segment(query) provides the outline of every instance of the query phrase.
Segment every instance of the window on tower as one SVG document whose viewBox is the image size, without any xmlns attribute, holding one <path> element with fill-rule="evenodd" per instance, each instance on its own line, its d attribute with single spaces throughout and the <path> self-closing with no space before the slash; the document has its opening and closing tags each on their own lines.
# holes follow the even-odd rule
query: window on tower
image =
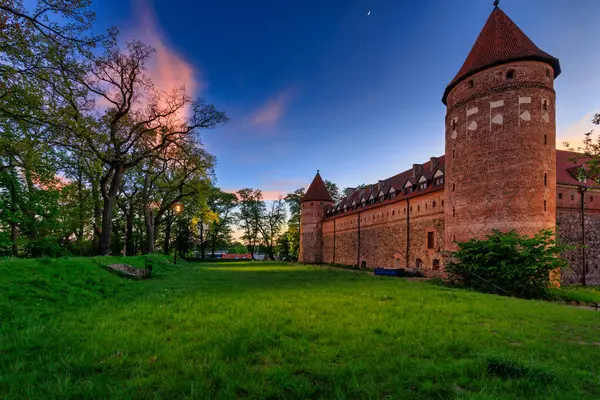
<svg viewBox="0 0 600 400">
<path fill-rule="evenodd" d="M 506 74 L 506 79 L 510 79 L 509 80 L 514 78 L 515 72 L 514 70 L 509 70 Z"/>
</svg>

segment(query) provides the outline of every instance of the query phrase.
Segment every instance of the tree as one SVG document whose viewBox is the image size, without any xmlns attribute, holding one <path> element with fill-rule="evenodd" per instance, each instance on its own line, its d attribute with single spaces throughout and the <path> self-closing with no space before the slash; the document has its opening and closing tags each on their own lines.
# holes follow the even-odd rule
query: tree
<svg viewBox="0 0 600 400">
<path fill-rule="evenodd" d="M 337 185 L 337 184 L 325 179 L 324 183 L 334 203 L 337 204 L 344 196 Z"/>
<path fill-rule="evenodd" d="M 286 217 L 284 202 L 282 198 L 277 199 L 279 200 L 271 201 L 269 206 L 265 206 L 264 201 L 259 209 L 259 214 L 258 229 L 262 236 L 264 244 L 267 250 L 267 254 L 271 260 L 275 260 L 274 255 L 274 249 Z"/>
<path fill-rule="evenodd" d="M 209 209 L 213 212 L 216 217 L 213 220 L 209 230 L 209 237 L 212 257 L 215 257 L 215 251 L 218 245 L 226 245 L 230 240 L 234 218 L 233 211 L 237 205 L 237 199 L 235 194 L 224 192 L 217 188 L 212 188 L 209 194 L 207 202 Z"/>
<path fill-rule="evenodd" d="M 299 255 L 300 235 L 300 220 L 301 200 L 305 193 L 304 187 L 288 194 L 284 199 L 288 207 L 290 215 L 288 221 L 288 230 L 286 234 L 288 237 L 290 258 L 297 260 Z"/>
<path fill-rule="evenodd" d="M 236 216 L 239 225 L 243 232 L 242 238 L 245 242 L 246 246 L 252 257 L 254 260 L 254 251 L 259 238 L 259 223 L 264 203 L 262 199 L 262 192 L 258 189 L 245 188 L 238 191 L 236 193 L 238 199 L 239 209 Z"/>
<path fill-rule="evenodd" d="M 201 129 L 210 129 L 228 120 L 225 114 L 216 110 L 214 106 L 206 104 L 203 100 L 192 101 L 183 88 L 164 93 L 155 89 L 151 81 L 145 74 L 147 62 L 154 50 L 138 41 L 128 42 L 124 50 L 111 43 L 103 54 L 87 64 L 87 75 L 73 77 L 79 84 L 80 91 L 72 91 L 67 94 L 68 101 L 63 110 L 67 139 L 61 143 L 69 149 L 89 151 L 103 163 L 104 169 L 100 184 L 103 205 L 99 252 L 103 255 L 108 254 L 112 225 L 112 214 L 121 181 L 126 171 L 150 159 L 159 158 L 168 149 L 184 147 L 183 143 L 193 143 Z M 99 114 L 95 107 L 96 99 L 107 105 Z"/>
</svg>

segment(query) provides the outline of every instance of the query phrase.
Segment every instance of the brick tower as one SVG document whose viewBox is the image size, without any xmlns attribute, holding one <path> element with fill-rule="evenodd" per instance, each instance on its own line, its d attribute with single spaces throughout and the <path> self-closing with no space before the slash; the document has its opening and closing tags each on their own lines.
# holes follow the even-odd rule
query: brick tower
<svg viewBox="0 0 600 400">
<path fill-rule="evenodd" d="M 323 262 L 322 245 L 322 220 L 324 219 L 327 209 L 333 206 L 333 201 L 318 171 L 316 175 L 301 201 L 300 228 L 300 248 L 299 261 L 305 263 L 317 264 Z"/>
<path fill-rule="evenodd" d="M 544 228 L 554 228 L 556 221 L 556 144 L 554 79 L 561 73 L 558 60 L 538 48 L 494 2 L 495 6 L 472 49 L 459 72 L 445 90 L 442 101 L 447 106 L 445 148 L 446 146 L 445 221 L 446 249 L 455 249 L 453 242 L 483 237 L 495 228 L 504 231 L 515 229 L 520 233 L 531 235 Z"/>
</svg>

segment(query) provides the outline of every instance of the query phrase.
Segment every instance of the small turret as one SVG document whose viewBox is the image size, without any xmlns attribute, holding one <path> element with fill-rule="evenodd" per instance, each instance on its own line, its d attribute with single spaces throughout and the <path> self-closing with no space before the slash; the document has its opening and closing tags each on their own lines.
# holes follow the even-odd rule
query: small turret
<svg viewBox="0 0 600 400">
<path fill-rule="evenodd" d="M 322 243 L 322 222 L 325 217 L 327 210 L 333 206 L 333 201 L 318 171 L 316 175 L 301 201 L 300 226 L 300 248 L 299 261 L 305 263 L 317 264 L 322 262 L 323 258 Z"/>
</svg>

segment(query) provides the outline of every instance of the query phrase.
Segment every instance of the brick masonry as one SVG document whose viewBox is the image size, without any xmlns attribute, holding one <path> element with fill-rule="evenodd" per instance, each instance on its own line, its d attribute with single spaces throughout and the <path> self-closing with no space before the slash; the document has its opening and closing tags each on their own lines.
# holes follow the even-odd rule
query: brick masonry
<svg viewBox="0 0 600 400">
<path fill-rule="evenodd" d="M 554 79 L 561 72 L 558 60 L 539 50 L 499 8 L 495 7 L 462 69 L 445 91 L 443 101 L 447 105 L 445 143 L 445 166 L 439 169 L 445 180 L 439 185 L 427 185 L 413 193 L 414 186 L 425 174 L 413 165 L 413 186 L 394 187 L 394 198 L 379 193 L 379 184 L 373 185 L 375 196 L 383 196 L 381 202 L 337 205 L 333 210 L 333 204 L 303 203 L 301 218 L 301 261 L 330 263 L 373 268 L 419 268 L 428 275 L 439 275 L 443 272 L 445 250 L 454 250 L 457 242 L 483 237 L 495 229 L 503 231 L 514 229 L 523 234 L 532 235 L 543 229 L 556 229 L 559 240 L 571 244 L 581 244 L 585 233 L 586 248 L 568 252 L 563 256 L 573 264 L 571 269 L 562 271 L 561 280 L 565 283 L 582 283 L 584 271 L 587 284 L 600 284 L 600 192 L 589 189 L 584 193 L 583 211 L 578 180 L 564 173 L 571 168 L 561 159 L 560 177 L 557 184 L 556 121 Z M 432 158 L 430 173 L 436 171 Z"/>
</svg>

